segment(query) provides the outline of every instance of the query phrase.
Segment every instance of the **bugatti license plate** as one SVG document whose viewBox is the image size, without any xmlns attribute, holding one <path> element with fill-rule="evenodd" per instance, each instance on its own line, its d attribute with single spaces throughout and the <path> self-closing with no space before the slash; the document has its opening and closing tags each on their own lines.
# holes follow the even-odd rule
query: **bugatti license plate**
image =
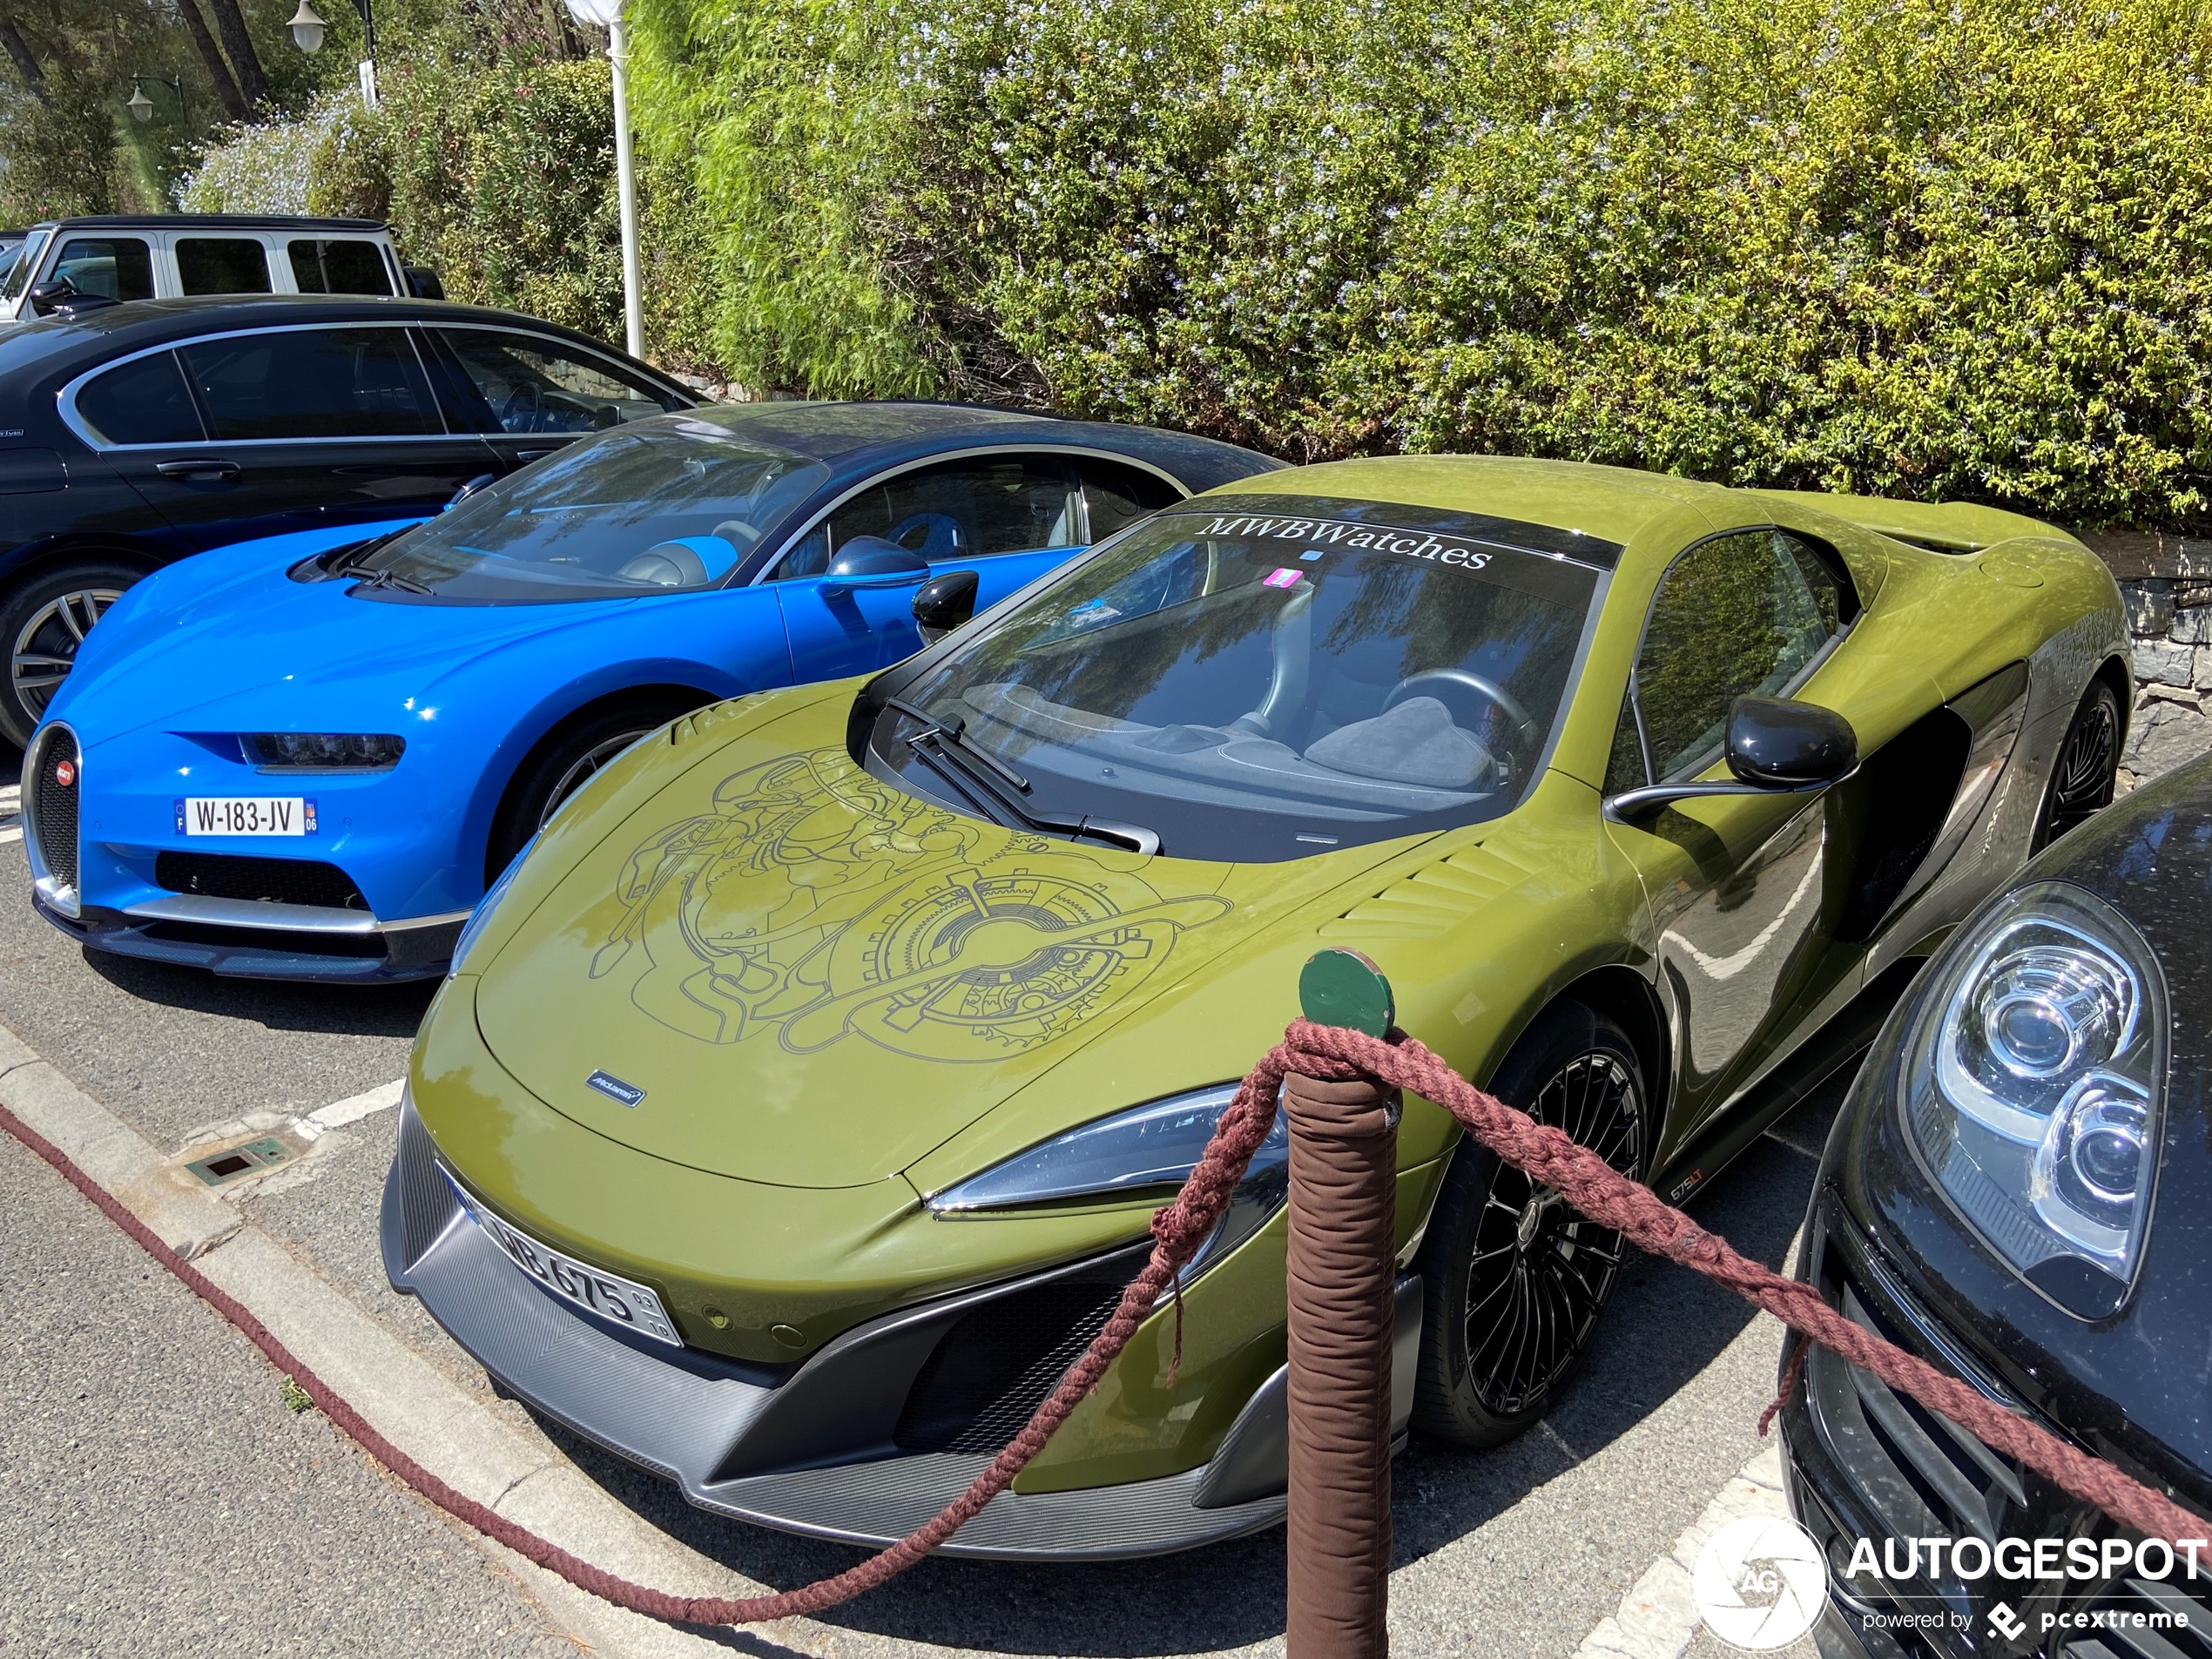
<svg viewBox="0 0 2212 1659">
<path fill-rule="evenodd" d="M 188 837 L 213 836 L 301 837 L 317 833 L 316 801 L 312 799 L 291 798 L 178 798 L 174 802 L 175 828 Z"/>
<path fill-rule="evenodd" d="M 446 1177 L 469 1215 L 483 1232 L 516 1265 L 547 1290 L 580 1307 L 670 1345 L 684 1345 L 654 1291 L 646 1286 L 589 1265 L 516 1229 L 482 1206 L 448 1173 Z"/>
</svg>

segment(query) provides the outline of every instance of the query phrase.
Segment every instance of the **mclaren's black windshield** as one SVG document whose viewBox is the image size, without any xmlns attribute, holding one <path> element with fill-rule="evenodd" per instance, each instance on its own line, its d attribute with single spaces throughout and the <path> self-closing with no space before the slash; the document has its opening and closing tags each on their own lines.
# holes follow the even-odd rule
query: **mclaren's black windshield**
<svg viewBox="0 0 2212 1659">
<path fill-rule="evenodd" d="M 1496 540 L 1497 521 L 1478 521 L 1482 535 L 1454 530 L 1448 521 L 1365 503 L 1343 518 L 1285 519 L 1232 515 L 1211 507 L 1150 519 L 889 687 L 870 734 L 871 764 L 934 798 L 1010 825 L 1093 834 L 1199 860 L 1270 861 L 1472 821 L 1511 810 L 1529 786 L 1564 704 L 1602 577 L 1591 564 Z"/>
</svg>

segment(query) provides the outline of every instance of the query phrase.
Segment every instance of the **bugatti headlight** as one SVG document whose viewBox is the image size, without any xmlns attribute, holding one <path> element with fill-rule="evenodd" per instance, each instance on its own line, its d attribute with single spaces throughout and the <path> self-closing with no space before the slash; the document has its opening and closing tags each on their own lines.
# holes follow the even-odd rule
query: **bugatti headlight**
<svg viewBox="0 0 2212 1659">
<path fill-rule="evenodd" d="M 2125 1298 L 2140 1261 L 2151 1208 L 2163 1110 L 2167 1005 L 2155 956 L 2134 927 L 2109 906 L 2073 885 L 2045 881 L 2007 896 L 1946 954 L 1923 1001 L 1906 1049 L 1902 1107 L 1909 1133 L 1938 1185 L 1963 1217 L 2023 1277 L 2070 1312 L 2088 1318 L 2113 1312 Z"/>
<path fill-rule="evenodd" d="M 389 770 L 397 765 L 407 746 L 403 737 L 388 733 L 334 733 L 256 732 L 240 734 L 239 739 L 246 759 L 262 771 L 369 772 Z"/>
<path fill-rule="evenodd" d="M 1239 1086 L 1228 1083 L 1153 1103 L 1076 1128 L 935 1194 L 927 1202 L 934 1215 L 948 1218 L 1151 1197 L 1165 1201 L 1194 1169 Z M 1285 1122 L 1279 1110 L 1268 1135 L 1256 1150 L 1223 1221 L 1190 1263 L 1191 1269 L 1221 1256 L 1258 1228 L 1282 1204 L 1287 1190 L 1288 1142 Z"/>
<path fill-rule="evenodd" d="M 448 977 L 462 973 L 468 954 L 506 894 L 538 838 L 536 834 L 521 848 L 485 893 L 463 925 L 453 948 Z"/>
</svg>

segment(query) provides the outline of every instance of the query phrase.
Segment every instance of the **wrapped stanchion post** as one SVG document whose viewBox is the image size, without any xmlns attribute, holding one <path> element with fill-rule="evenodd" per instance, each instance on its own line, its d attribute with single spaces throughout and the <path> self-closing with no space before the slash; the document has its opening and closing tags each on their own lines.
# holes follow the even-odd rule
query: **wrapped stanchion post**
<svg viewBox="0 0 2212 1659">
<path fill-rule="evenodd" d="M 1285 1078 L 1283 1102 L 1289 1130 L 1287 1649 L 1289 1659 L 1380 1659 L 1387 1651 L 1386 1618 L 1390 1542 L 1390 1462 L 1398 1095 L 1366 1080 L 1325 1081 L 1292 1072 Z M 1393 1017 L 1388 985 L 1372 963 L 1353 953 L 1330 949 L 1308 961 L 1299 984 L 1306 1019 L 1386 1035 Z"/>
</svg>

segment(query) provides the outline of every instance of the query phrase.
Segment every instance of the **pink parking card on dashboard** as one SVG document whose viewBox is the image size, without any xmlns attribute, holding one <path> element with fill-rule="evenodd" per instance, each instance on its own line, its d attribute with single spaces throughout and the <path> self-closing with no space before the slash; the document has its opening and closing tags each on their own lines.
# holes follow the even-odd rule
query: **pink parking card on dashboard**
<svg viewBox="0 0 2212 1659">
<path fill-rule="evenodd" d="M 1298 570 L 1287 568 L 1278 568 L 1264 579 L 1264 585 L 1274 588 L 1283 588 L 1293 585 L 1301 579 L 1304 573 Z"/>
</svg>

